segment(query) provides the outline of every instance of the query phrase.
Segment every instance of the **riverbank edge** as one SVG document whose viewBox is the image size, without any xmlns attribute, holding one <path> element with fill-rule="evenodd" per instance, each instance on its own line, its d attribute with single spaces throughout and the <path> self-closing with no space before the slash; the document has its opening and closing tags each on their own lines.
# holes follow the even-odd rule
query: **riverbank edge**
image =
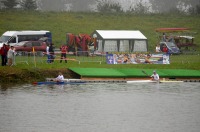
<svg viewBox="0 0 200 132">
<path fill-rule="evenodd" d="M 117 80 L 123 80 L 126 78 L 121 79 L 118 77 L 90 77 L 88 78 L 81 75 L 80 75 L 69 68 L 61 68 L 55 69 L 57 68 L 45 69 L 40 69 L 36 68 L 24 69 L 16 68 L 8 67 L 10 68 L 5 67 L 5 68 L 0 69 L 0 84 L 18 84 L 31 83 L 41 81 L 46 81 L 46 78 L 54 78 L 58 76 L 58 72 L 62 72 L 65 78 L 81 79 L 81 77 L 84 81 L 84 79 L 88 80 L 110 80 L 108 79 Z M 195 79 L 200 80 L 200 78 L 184 77 L 185 78 L 177 79 L 180 80 L 182 79 L 187 80 L 187 79 L 191 80 Z M 132 79 L 134 78 L 128 78 L 128 80 Z M 139 77 L 137 77 L 133 79 L 137 79 Z"/>
<path fill-rule="evenodd" d="M 0 84 L 15 83 L 31 83 L 37 81 L 45 81 L 45 79 L 51 77 L 49 78 L 54 78 L 58 76 L 58 72 L 62 72 L 65 78 L 76 78 L 79 76 L 77 75 L 66 68 L 60 69 L 40 69 L 34 68 L 28 69 L 24 69 L 8 68 L 10 69 L 4 68 L 6 69 L 0 69 Z"/>
</svg>

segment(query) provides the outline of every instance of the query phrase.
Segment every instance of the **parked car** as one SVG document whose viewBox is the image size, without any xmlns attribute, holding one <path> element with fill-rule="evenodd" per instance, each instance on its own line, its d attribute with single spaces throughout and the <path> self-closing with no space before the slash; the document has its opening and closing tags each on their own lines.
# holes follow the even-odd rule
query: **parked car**
<svg viewBox="0 0 200 132">
<path fill-rule="evenodd" d="M 15 45 L 15 51 L 23 51 L 32 52 L 33 50 L 33 46 L 34 48 L 34 49 L 37 53 L 37 51 L 41 51 L 46 52 L 46 48 L 47 46 L 45 42 L 39 41 L 23 41 Z"/>
<path fill-rule="evenodd" d="M 168 50 L 168 53 L 171 54 L 180 54 L 180 52 L 181 54 L 180 49 L 176 46 L 177 45 L 172 42 L 160 42 L 160 47 L 161 51 L 163 51 L 163 47 L 165 44 Z"/>
</svg>

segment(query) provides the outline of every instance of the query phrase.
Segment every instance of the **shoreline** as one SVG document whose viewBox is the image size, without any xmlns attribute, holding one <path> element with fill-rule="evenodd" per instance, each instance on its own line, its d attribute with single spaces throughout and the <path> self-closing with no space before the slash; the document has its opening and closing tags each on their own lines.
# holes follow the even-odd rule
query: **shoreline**
<svg viewBox="0 0 200 132">
<path fill-rule="evenodd" d="M 35 81 L 45 81 L 45 79 L 50 77 L 52 78 L 56 78 L 58 76 L 58 72 L 62 72 L 65 78 L 74 78 L 75 75 L 66 68 L 62 69 L 39 69 L 35 68 L 31 69 L 18 69 L 10 67 L 9 68 L 1 69 L 0 70 L 0 84 L 13 83 L 17 83 L 21 84 L 26 83 L 31 83 Z"/>
<path fill-rule="evenodd" d="M 64 76 L 65 79 L 77 79 L 89 81 L 94 82 L 99 82 L 97 81 L 104 82 L 113 82 L 131 80 L 147 80 L 150 78 L 148 77 L 137 77 L 139 76 L 131 77 L 109 77 L 95 76 L 91 77 L 83 76 L 67 68 L 51 69 L 37 69 L 39 68 L 22 69 L 9 67 L 9 68 L 0 69 L 0 85 L 3 84 L 21 84 L 28 83 L 32 84 L 33 82 L 44 81 L 42 82 L 46 81 L 46 78 L 54 78 L 58 76 L 58 72 L 62 72 Z M 193 77 L 187 76 L 189 77 L 183 76 L 185 77 L 172 78 L 164 77 L 160 77 L 162 81 L 163 80 L 172 80 L 177 81 L 194 82 L 200 82 L 200 78 L 198 77 Z"/>
</svg>

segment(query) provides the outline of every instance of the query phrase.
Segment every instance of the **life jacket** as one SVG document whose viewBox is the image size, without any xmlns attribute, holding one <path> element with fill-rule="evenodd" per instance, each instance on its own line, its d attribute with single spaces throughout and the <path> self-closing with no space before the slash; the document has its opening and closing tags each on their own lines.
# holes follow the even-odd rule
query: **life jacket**
<svg viewBox="0 0 200 132">
<path fill-rule="evenodd" d="M 163 52 L 168 52 L 168 48 L 167 47 L 163 47 Z"/>
<path fill-rule="evenodd" d="M 60 48 L 62 53 L 65 52 L 63 53 L 67 52 L 68 48 L 68 46 L 61 46 L 61 48 Z"/>
</svg>

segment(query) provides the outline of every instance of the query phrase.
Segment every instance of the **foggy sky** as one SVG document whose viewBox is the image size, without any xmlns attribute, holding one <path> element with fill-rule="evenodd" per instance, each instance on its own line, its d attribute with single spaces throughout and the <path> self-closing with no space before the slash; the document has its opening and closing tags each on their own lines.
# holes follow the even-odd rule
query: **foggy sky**
<svg viewBox="0 0 200 132">
<path fill-rule="evenodd" d="M 200 0 L 40 0 L 36 0 L 38 6 L 38 10 L 47 11 L 96 11 L 96 9 L 97 1 L 101 1 L 107 2 L 112 4 L 115 3 L 119 3 L 123 9 L 125 11 L 129 9 L 134 7 L 137 3 L 141 2 L 143 6 L 149 7 L 149 10 L 152 11 L 163 12 L 168 11 L 172 8 L 176 8 L 179 7 L 179 9 L 185 10 L 189 8 L 190 7 L 195 7 L 196 4 L 200 5 Z M 2 7 L 2 3 L 0 3 L 1 4 L 0 7 Z M 21 0 L 16 0 L 19 1 L 23 1 Z M 0 2 L 2 1 L 4 0 L 0 0 Z"/>
</svg>

